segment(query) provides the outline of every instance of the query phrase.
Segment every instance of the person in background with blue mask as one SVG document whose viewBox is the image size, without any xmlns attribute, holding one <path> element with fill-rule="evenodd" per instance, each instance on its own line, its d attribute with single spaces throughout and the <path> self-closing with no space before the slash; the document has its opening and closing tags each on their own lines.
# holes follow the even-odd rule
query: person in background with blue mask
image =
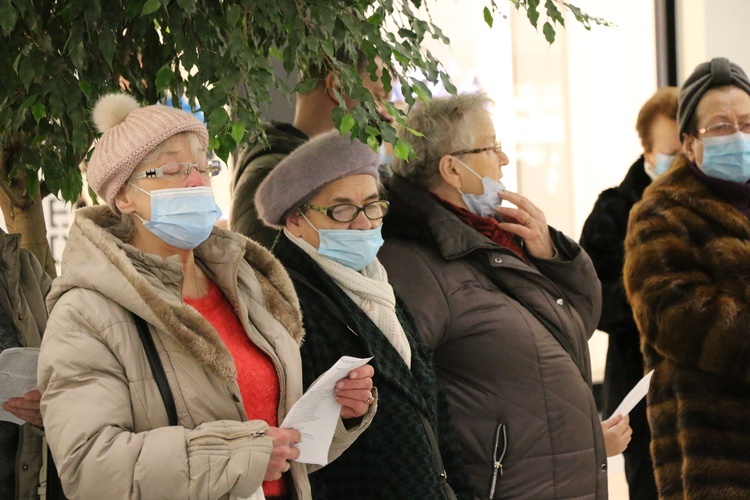
<svg viewBox="0 0 750 500">
<path fill-rule="evenodd" d="M 239 235 L 214 227 L 219 215 L 209 180 L 220 172 L 222 165 L 207 159 L 208 134 L 205 125 L 189 113 L 163 105 L 141 106 L 127 94 L 110 94 L 98 100 L 91 117 L 101 133 L 87 166 L 87 181 L 105 204 L 77 211 L 63 255 L 61 276 L 55 280 L 47 300 L 50 313 L 40 351 L 38 375 L 46 434 L 67 498 L 228 498 L 311 499 L 307 465 L 297 462 L 300 431 L 278 428 L 289 409 L 303 394 L 299 347 L 305 335 L 293 285 L 280 264 L 261 246 Z M 376 408 L 368 399 L 372 389 L 372 366 L 365 364 L 337 383 L 336 400 L 343 406 L 328 458 L 333 461 L 369 424 Z"/>
<path fill-rule="evenodd" d="M 651 449 L 659 498 L 750 498 L 750 450 L 747 424 L 750 414 L 750 215 L 750 80 L 739 66 L 722 57 L 698 65 L 680 88 L 677 120 L 683 148 L 668 171 L 653 183 L 631 211 L 625 247 L 624 283 L 640 334 L 646 369 L 654 369 L 647 398 L 647 412 L 652 435 Z"/>
<path fill-rule="evenodd" d="M 381 234 L 383 217 L 388 213 L 389 203 L 381 198 L 377 154 L 367 146 L 335 130 L 315 137 L 284 158 L 260 185 L 255 200 L 261 220 L 270 226 L 282 230 L 271 250 L 290 273 L 299 297 L 306 337 L 301 349 L 305 386 L 312 384 L 326 368 L 341 356 L 371 357 L 376 374 L 373 378 L 381 403 L 370 429 L 335 462 L 310 476 L 314 499 L 428 499 L 472 498 L 472 491 L 462 467 L 460 452 L 444 395 L 437 382 L 430 357 L 419 337 L 410 314 L 389 283 L 389 277 L 376 255 L 383 242 Z"/>
<path fill-rule="evenodd" d="M 545 214 L 527 198 L 504 189 L 500 181 L 508 159 L 503 152 L 488 109 L 492 101 L 482 92 L 435 99 L 412 109 L 399 135 L 413 144 L 417 158 L 409 162 L 396 160 L 387 188 L 391 209 L 384 220 L 384 246 L 379 255 L 397 292 L 404 298 L 428 347 L 433 350 L 438 375 L 445 386 L 476 498 L 607 498 L 607 454 L 619 453 L 628 443 L 630 428 L 621 416 L 601 424 L 592 393 L 588 340 L 600 318 L 600 287 L 591 260 L 574 241 L 547 225 Z M 516 207 L 500 205 L 505 199 Z"/>
<path fill-rule="evenodd" d="M 583 227 L 580 243 L 592 259 L 602 286 L 602 314 L 597 328 L 610 336 L 604 378 L 601 410 L 605 416 L 611 415 L 623 399 L 644 374 L 643 358 L 640 348 L 640 338 L 625 292 L 622 276 L 624 260 L 624 244 L 630 210 L 641 198 L 645 189 L 656 179 L 667 171 L 681 145 L 677 127 L 678 89 L 674 87 L 661 87 L 641 107 L 635 124 L 643 149 L 643 153 L 630 168 L 619 186 L 605 190 L 599 196 Z M 646 403 L 644 399 L 629 413 L 629 423 L 632 429 L 632 439 L 624 453 L 625 469 L 631 500 L 656 500 L 657 494 L 649 447 L 651 439 L 646 413 Z"/>
</svg>

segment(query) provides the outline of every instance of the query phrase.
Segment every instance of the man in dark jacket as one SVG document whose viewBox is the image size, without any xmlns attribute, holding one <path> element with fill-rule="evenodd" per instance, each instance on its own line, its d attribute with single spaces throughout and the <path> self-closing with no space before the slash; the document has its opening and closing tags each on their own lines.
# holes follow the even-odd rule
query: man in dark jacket
<svg viewBox="0 0 750 500">
<path fill-rule="evenodd" d="M 602 285 L 603 307 L 598 329 L 610 334 L 605 373 L 602 410 L 606 416 L 611 415 L 621 401 L 644 374 L 638 331 L 626 297 L 622 279 L 624 256 L 624 243 L 630 210 L 641 198 L 646 187 L 658 176 L 668 169 L 680 146 L 676 120 L 678 92 L 675 87 L 662 87 L 642 106 L 637 119 L 636 128 L 643 147 L 643 153 L 631 167 L 620 185 L 602 192 L 584 226 L 580 243 L 592 259 Z M 646 416 L 646 405 L 644 400 L 630 412 L 630 425 L 633 431 L 631 442 L 624 452 L 626 476 L 631 499 L 646 500 L 657 498 L 657 494 L 649 448 L 651 436 Z"/>
<path fill-rule="evenodd" d="M 245 149 L 241 152 L 235 165 L 231 184 L 232 202 L 229 224 L 230 229 L 252 238 L 267 248 L 271 247 L 279 231 L 266 226 L 259 220 L 254 200 L 255 194 L 259 185 L 280 161 L 308 139 L 333 129 L 332 111 L 339 105 L 337 84 L 334 72 L 328 71 L 324 68 L 310 67 L 305 75 L 319 80 L 318 85 L 308 92 L 296 95 L 295 116 L 293 124 L 273 122 L 265 126 L 268 145 L 258 141 L 253 147 Z M 356 62 L 363 84 L 373 95 L 378 105 L 378 112 L 384 120 L 391 121 L 384 102 L 389 98 L 381 80 L 372 80 L 366 68 L 367 60 L 362 53 Z M 359 102 L 347 98 L 347 107 L 352 110 Z M 383 62 L 377 57 L 378 70 L 376 74 L 381 75 Z M 339 60 L 347 60 L 342 55 Z"/>
<path fill-rule="evenodd" d="M 36 258 L 29 251 L 20 248 L 21 235 L 10 235 L 0 230 L 0 318 L 0 351 L 13 347 L 39 347 L 42 334 L 46 325 L 47 315 L 44 299 L 50 288 L 51 281 Z M 39 407 L 39 390 L 32 390 L 25 395 L 2 402 L 3 409 L 27 422 L 20 426 L 12 422 L 0 421 L 0 498 L 34 499 L 39 498 L 40 478 L 44 453 L 42 422 Z"/>
</svg>

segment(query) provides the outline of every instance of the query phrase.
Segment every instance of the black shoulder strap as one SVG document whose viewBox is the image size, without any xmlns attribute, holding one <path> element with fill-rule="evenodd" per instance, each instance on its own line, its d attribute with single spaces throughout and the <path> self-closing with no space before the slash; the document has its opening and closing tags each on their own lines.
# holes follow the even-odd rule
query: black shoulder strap
<svg viewBox="0 0 750 500">
<path fill-rule="evenodd" d="M 163 367 L 147 324 L 140 316 L 133 314 L 133 315 L 145 353 L 166 409 L 170 426 L 174 426 L 178 425 L 178 421 L 176 408 L 173 396 Z"/>
<path fill-rule="evenodd" d="M 588 381 L 584 367 L 583 361 L 577 356 L 569 340 L 557 326 L 542 315 L 534 308 L 529 306 L 523 298 L 513 292 L 512 288 L 498 277 L 491 266 L 478 255 L 475 261 L 478 265 L 486 270 L 486 276 L 504 293 L 518 302 L 534 315 L 556 339 L 558 342 L 569 355 L 579 370 L 584 379 Z"/>
<path fill-rule="evenodd" d="M 293 280 L 303 285 L 318 295 L 327 309 L 355 335 L 358 335 L 356 331 L 350 326 L 347 318 L 335 302 L 322 291 L 317 288 L 301 275 L 294 270 L 287 268 L 286 271 Z"/>
</svg>

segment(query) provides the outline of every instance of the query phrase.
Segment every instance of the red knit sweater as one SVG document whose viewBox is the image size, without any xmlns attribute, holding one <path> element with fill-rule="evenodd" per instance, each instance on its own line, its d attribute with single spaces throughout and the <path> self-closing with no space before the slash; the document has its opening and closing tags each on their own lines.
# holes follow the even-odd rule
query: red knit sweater
<svg viewBox="0 0 750 500">
<path fill-rule="evenodd" d="M 196 309 L 217 331 L 232 355 L 237 372 L 237 380 L 248 420 L 263 420 L 271 426 L 277 426 L 277 414 L 280 394 L 278 376 L 271 359 L 259 348 L 247 336 L 237 315 L 230 304 L 216 284 L 209 280 L 209 291 L 206 296 L 198 299 L 184 299 L 184 302 Z M 276 481 L 263 483 L 264 494 L 268 497 L 282 497 L 287 495 L 286 486 L 282 478 Z"/>
</svg>

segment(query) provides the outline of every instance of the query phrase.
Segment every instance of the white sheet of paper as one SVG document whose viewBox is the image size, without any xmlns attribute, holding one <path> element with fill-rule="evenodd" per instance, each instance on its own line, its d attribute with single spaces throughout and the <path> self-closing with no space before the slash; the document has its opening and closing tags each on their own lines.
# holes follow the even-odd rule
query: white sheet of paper
<svg viewBox="0 0 750 500">
<path fill-rule="evenodd" d="M 648 391 L 651 378 L 653 374 L 653 370 L 651 370 L 635 385 L 622 401 L 612 415 L 620 414 L 624 416 L 628 414 L 646 395 Z"/>
<path fill-rule="evenodd" d="M 13 397 L 20 397 L 37 387 L 36 374 L 39 348 L 9 348 L 0 352 L 0 403 L 4 402 Z M 0 407 L 0 421 L 7 421 L 20 425 L 26 422 Z"/>
<path fill-rule="evenodd" d="M 348 373 L 354 369 L 364 365 L 372 358 L 365 359 L 343 356 L 312 385 L 308 389 L 305 393 L 292 407 L 280 427 L 287 429 L 295 428 L 302 434 L 302 440 L 297 446 L 300 451 L 300 456 L 296 461 L 304 463 L 326 465 L 329 450 L 341 411 L 341 405 L 335 401 L 334 389 L 336 382 L 346 377 Z"/>
</svg>

